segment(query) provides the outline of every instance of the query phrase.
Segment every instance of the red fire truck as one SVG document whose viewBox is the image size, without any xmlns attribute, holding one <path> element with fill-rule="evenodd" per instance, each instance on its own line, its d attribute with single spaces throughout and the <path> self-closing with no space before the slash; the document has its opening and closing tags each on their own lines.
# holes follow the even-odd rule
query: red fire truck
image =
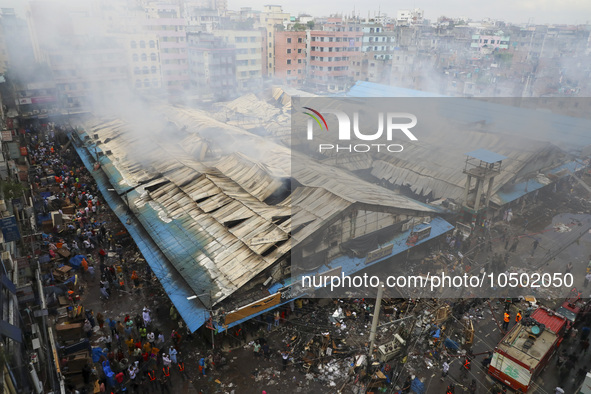
<svg viewBox="0 0 591 394">
<path fill-rule="evenodd" d="M 568 319 L 569 328 L 579 319 L 585 316 L 589 311 L 591 304 L 581 298 L 581 293 L 577 291 L 578 290 L 573 288 L 572 295 L 563 302 L 562 305 L 557 308 L 556 311 Z"/>
<path fill-rule="evenodd" d="M 536 377 L 544 368 L 561 343 L 568 325 L 567 318 L 558 313 L 544 307 L 540 307 L 533 312 L 530 317 L 522 319 L 520 323 L 514 325 L 496 347 L 489 368 L 488 373 L 503 383 L 517 391 L 525 393 L 529 388 Z"/>
</svg>

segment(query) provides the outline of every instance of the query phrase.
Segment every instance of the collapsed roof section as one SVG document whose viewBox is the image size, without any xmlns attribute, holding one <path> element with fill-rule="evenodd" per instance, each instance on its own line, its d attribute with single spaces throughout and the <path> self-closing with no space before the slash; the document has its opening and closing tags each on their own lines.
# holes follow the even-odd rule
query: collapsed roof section
<svg viewBox="0 0 591 394">
<path fill-rule="evenodd" d="M 119 119 L 105 120 L 91 117 L 82 125 L 92 138 L 87 143 L 89 151 L 95 151 L 102 168 L 119 194 L 128 196 L 131 209 L 178 273 L 182 275 L 196 295 L 210 294 L 207 306 L 212 307 L 233 295 L 266 270 L 285 259 L 294 245 L 305 240 L 353 204 L 382 211 L 402 211 L 412 214 L 433 212 L 428 206 L 359 179 L 346 171 L 325 165 L 306 158 L 307 167 L 296 174 L 291 173 L 291 153 L 289 149 L 230 125 L 217 121 L 203 111 L 169 106 L 164 106 L 154 110 L 168 119 L 160 125 L 139 125 Z M 158 217 L 160 222 L 149 221 L 148 217 Z M 159 278 L 166 287 L 166 277 Z"/>
<path fill-rule="evenodd" d="M 430 130 L 428 135 L 421 135 L 419 144 L 405 145 L 403 156 L 384 153 L 366 153 L 338 155 L 338 167 L 354 172 L 358 171 L 369 172 L 375 179 L 385 181 L 392 189 L 407 188 L 416 196 L 434 199 L 447 198 L 462 201 L 467 177 L 463 172 L 467 152 L 483 148 L 507 157 L 503 162 L 501 173 L 495 179 L 492 192 L 491 202 L 499 206 L 508 203 L 502 193 L 515 185 L 537 177 L 537 173 L 543 173 L 569 160 L 557 144 L 560 132 L 536 134 L 536 127 L 528 123 L 532 114 L 552 118 L 571 128 L 567 133 L 569 148 L 579 139 L 583 145 L 590 142 L 589 138 L 580 136 L 580 123 L 589 121 L 569 117 L 473 100 L 444 97 L 427 93 L 362 82 L 358 82 L 345 99 L 349 101 L 357 100 L 363 106 L 365 97 L 423 97 L 429 100 L 446 100 L 453 128 L 448 130 L 441 127 Z M 252 95 L 247 103 L 240 99 L 226 108 L 226 113 L 248 113 L 260 121 L 272 124 L 280 119 L 265 109 L 272 105 L 286 112 L 291 111 L 290 96 L 312 97 L 304 92 L 274 87 L 271 97 L 261 98 Z M 279 130 L 289 129 L 290 123 L 282 118 L 283 124 L 272 130 L 272 137 L 287 146 L 292 141 Z M 499 130 L 496 125 L 504 126 L 503 111 L 507 111 L 513 120 L 519 119 L 519 114 L 528 114 L 510 131 L 504 128 Z M 337 166 L 337 158 L 332 151 L 325 151 L 322 163 L 328 167 Z M 325 136 L 317 135 L 318 142 L 333 143 Z M 479 115 L 486 122 L 475 122 Z"/>
</svg>

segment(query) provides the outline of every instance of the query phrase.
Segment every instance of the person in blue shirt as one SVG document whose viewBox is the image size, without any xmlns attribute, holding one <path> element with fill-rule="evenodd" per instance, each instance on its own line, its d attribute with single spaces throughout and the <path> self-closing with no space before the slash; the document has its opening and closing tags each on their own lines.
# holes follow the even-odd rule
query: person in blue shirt
<svg viewBox="0 0 591 394">
<path fill-rule="evenodd" d="M 202 357 L 199 361 L 199 366 L 201 367 L 200 369 L 202 370 L 203 376 L 206 376 L 206 361 L 204 357 Z"/>
</svg>

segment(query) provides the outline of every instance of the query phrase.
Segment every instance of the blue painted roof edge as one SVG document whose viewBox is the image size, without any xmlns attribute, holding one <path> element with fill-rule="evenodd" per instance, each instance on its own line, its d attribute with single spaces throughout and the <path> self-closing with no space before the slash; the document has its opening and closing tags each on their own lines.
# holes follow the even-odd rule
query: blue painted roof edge
<svg viewBox="0 0 591 394">
<path fill-rule="evenodd" d="M 195 300 L 187 300 L 187 297 L 195 295 L 188 285 L 178 287 L 171 286 L 167 269 L 163 264 L 170 264 L 162 252 L 155 243 L 150 236 L 142 237 L 140 230 L 136 227 L 143 228 L 136 217 L 126 215 L 126 209 L 121 206 L 107 189 L 112 185 L 108 182 L 107 177 L 103 172 L 97 173 L 93 171 L 93 166 L 90 154 L 86 148 L 73 145 L 83 162 L 85 166 L 93 176 L 103 196 L 113 211 L 118 217 L 136 243 L 143 256 L 146 260 L 164 288 L 167 294 L 179 313 L 183 318 L 189 329 L 193 332 L 200 328 L 209 318 L 209 311 Z M 127 219 L 131 219 L 132 224 L 127 224 Z"/>
</svg>

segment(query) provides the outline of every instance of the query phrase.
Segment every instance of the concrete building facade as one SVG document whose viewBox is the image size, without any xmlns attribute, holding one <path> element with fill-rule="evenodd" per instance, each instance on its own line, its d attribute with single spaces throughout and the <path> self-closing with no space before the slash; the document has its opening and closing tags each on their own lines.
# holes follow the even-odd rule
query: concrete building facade
<svg viewBox="0 0 591 394">
<path fill-rule="evenodd" d="M 227 43 L 221 37 L 208 33 L 187 33 L 188 45 L 189 73 L 191 86 L 190 90 L 193 97 L 200 100 L 227 100 L 233 97 L 236 93 L 237 88 L 236 75 L 236 50 L 234 46 Z"/>
<path fill-rule="evenodd" d="M 505 34 L 501 31 L 493 34 L 476 34 L 472 35 L 471 48 L 476 51 L 481 52 L 485 54 L 494 52 L 496 50 L 505 50 L 509 48 L 510 40 L 510 36 Z"/>
<path fill-rule="evenodd" d="M 323 30 L 314 30 L 310 32 L 310 57 L 308 73 L 308 82 L 313 86 L 322 91 L 334 92 L 345 90 L 353 84 L 355 78 L 351 65 L 355 61 L 360 57 L 363 33 L 359 25 L 346 23 L 339 19 L 329 19 Z"/>
<path fill-rule="evenodd" d="M 260 25 L 266 29 L 267 47 L 267 58 L 266 63 L 268 63 L 267 72 L 271 77 L 275 71 L 275 60 L 276 60 L 274 47 L 276 30 L 282 30 L 290 21 L 290 14 L 283 12 L 281 5 L 264 5 L 263 11 L 260 15 Z"/>
<path fill-rule="evenodd" d="M 236 57 L 236 77 L 238 90 L 243 92 L 253 88 L 261 86 L 262 80 L 262 35 L 260 30 L 219 30 L 213 32 L 214 36 L 221 38 L 225 44 L 235 47 Z"/>
<path fill-rule="evenodd" d="M 286 81 L 289 85 L 298 86 L 304 82 L 306 74 L 306 39 L 307 35 L 305 31 L 286 31 L 275 33 L 275 68 L 274 77 Z"/>
<path fill-rule="evenodd" d="M 131 35 L 125 35 L 125 37 L 122 41 L 127 53 L 128 71 L 130 86 L 131 88 L 142 91 L 162 88 L 162 80 L 159 43 L 156 35 L 141 34 Z"/>
<path fill-rule="evenodd" d="M 143 23 L 146 29 L 158 38 L 161 65 L 162 83 L 163 87 L 171 93 L 177 92 L 188 89 L 189 84 L 186 36 L 186 23 L 185 19 L 181 17 L 179 6 L 174 4 L 153 3 L 146 7 L 146 19 Z"/>
</svg>

